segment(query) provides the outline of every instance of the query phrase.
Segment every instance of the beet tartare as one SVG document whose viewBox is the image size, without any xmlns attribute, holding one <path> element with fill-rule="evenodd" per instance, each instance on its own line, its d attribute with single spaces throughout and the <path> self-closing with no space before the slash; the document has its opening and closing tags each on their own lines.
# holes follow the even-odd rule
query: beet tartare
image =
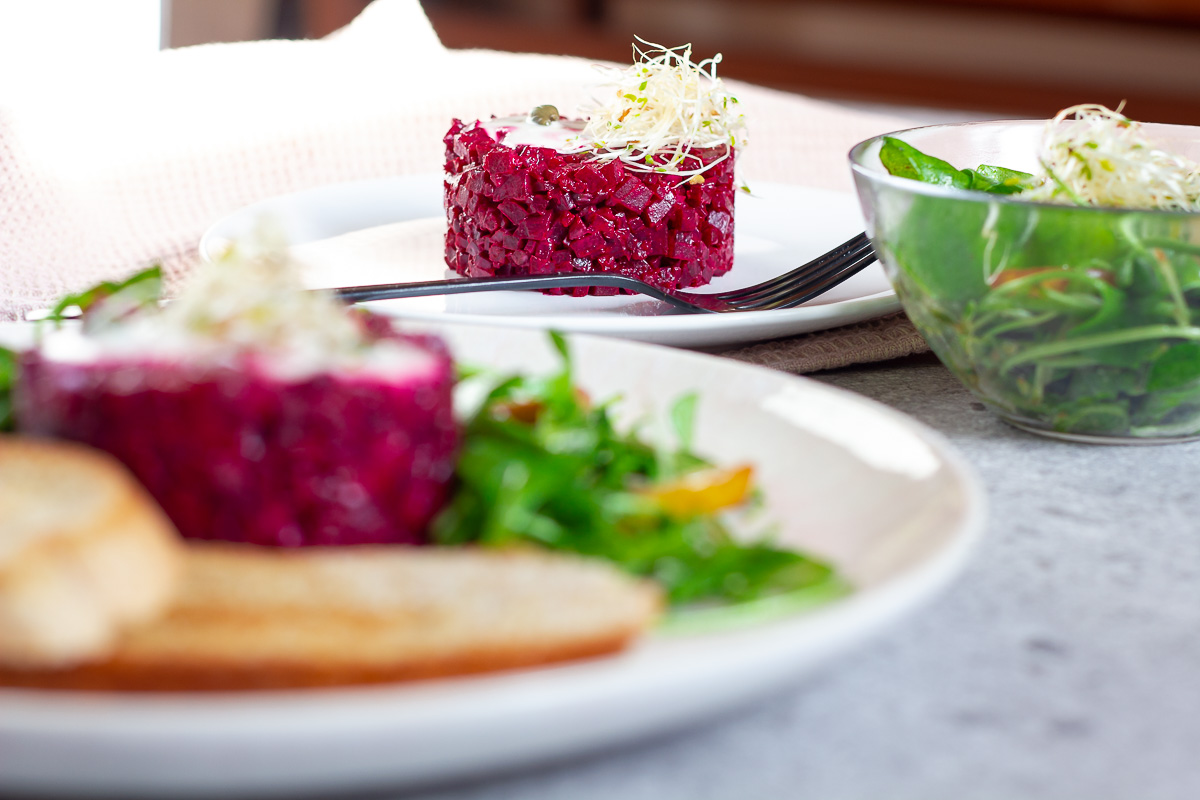
<svg viewBox="0 0 1200 800">
<path fill-rule="evenodd" d="M 30 433 L 73 439 L 108 451 L 130 467 L 185 537 L 285 546 L 423 542 L 428 524 L 443 505 L 454 470 L 458 438 L 451 400 L 454 373 L 449 353 L 438 338 L 397 334 L 384 319 L 346 310 L 332 298 L 288 286 L 279 257 L 261 256 L 209 267 L 179 300 L 160 311 L 151 309 L 91 331 L 58 330 L 23 357 L 14 401 L 19 429 Z"/>
<path fill-rule="evenodd" d="M 615 81 L 614 101 L 593 111 L 587 120 L 561 119 L 553 106 L 538 106 L 531 114 L 465 124 L 456 118 L 445 137 L 445 202 L 448 221 L 445 252 L 448 267 L 467 277 L 551 274 L 557 272 L 597 272 L 625 274 L 669 291 L 705 284 L 733 267 L 736 152 L 744 143 L 742 116 L 714 73 L 719 57 L 692 64 L 690 48 L 634 50 L 639 60 Z M 566 289 L 571 294 L 617 294 L 616 288 Z"/>
</svg>

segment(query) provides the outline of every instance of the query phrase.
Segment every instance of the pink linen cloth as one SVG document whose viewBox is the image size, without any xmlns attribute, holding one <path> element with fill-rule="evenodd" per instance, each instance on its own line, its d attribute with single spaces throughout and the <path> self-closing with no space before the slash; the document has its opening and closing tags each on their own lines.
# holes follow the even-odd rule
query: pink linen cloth
<svg viewBox="0 0 1200 800">
<path fill-rule="evenodd" d="M 197 240 L 211 223 L 236 209 L 270 196 L 339 181 L 441 171 L 444 134 L 453 116 L 469 120 L 521 112 L 551 102 L 567 113 L 586 105 L 603 77 L 591 62 L 568 57 L 443 49 L 417 0 L 377 0 L 350 26 L 323 40 L 215 44 L 165 51 L 135 60 L 81 64 L 71 80 L 49 80 L 33 98 L 0 98 L 0 318 L 17 318 L 27 310 L 47 306 L 64 293 L 123 276 L 157 260 L 165 265 L 170 289 L 195 265 Z M 905 126 L 905 122 L 750 85 L 732 83 L 750 121 L 750 144 L 741 162 L 745 177 L 852 191 L 845 153 L 859 139 Z"/>
</svg>

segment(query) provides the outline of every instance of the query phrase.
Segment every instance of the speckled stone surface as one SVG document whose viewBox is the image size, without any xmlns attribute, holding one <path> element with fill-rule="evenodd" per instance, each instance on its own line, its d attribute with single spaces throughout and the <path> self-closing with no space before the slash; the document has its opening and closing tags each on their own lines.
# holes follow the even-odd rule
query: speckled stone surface
<svg viewBox="0 0 1200 800">
<path fill-rule="evenodd" d="M 821 374 L 819 380 L 883 401 L 940 431 L 961 450 L 983 479 L 990 499 L 990 529 L 964 574 L 950 590 L 878 641 L 842 659 L 820 676 L 739 715 L 684 733 L 534 772 L 408 795 L 428 800 L 706 800 L 798 798 L 817 800 L 1194 800 L 1200 791 L 1200 443 L 1152 447 L 1099 447 L 1046 440 L 1006 426 L 981 407 L 930 355 Z"/>
</svg>

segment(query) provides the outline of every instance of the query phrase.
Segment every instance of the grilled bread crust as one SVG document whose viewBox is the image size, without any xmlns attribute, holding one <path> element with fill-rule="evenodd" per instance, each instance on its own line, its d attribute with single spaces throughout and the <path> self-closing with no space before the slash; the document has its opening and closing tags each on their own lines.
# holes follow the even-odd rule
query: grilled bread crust
<svg viewBox="0 0 1200 800">
<path fill-rule="evenodd" d="M 118 462 L 105 454 L 74 443 L 4 435 L 0 440 L 0 665 L 16 670 L 67 665 L 109 653 L 122 633 L 161 614 L 173 597 L 181 567 L 181 547 L 173 527 L 141 487 Z"/>
<path fill-rule="evenodd" d="M 456 675 L 532 666 L 618 651 L 653 622 L 661 608 L 661 594 L 653 584 L 628 577 L 603 562 L 531 550 L 373 546 L 279 550 L 231 544 L 187 544 L 182 588 L 170 610 L 158 620 L 130 632 L 110 657 L 65 669 L 0 669 L 0 685 L 50 688 L 155 691 L 278 689 L 375 683 Z"/>
</svg>

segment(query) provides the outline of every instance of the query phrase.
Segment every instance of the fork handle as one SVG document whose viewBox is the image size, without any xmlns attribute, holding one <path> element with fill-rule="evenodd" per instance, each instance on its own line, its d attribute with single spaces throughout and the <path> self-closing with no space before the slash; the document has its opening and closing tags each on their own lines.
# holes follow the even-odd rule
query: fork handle
<svg viewBox="0 0 1200 800">
<path fill-rule="evenodd" d="M 344 287 L 333 290 L 337 297 L 348 303 L 356 303 L 388 299 L 501 290 L 532 290 L 556 288 L 589 287 L 611 287 L 631 289 L 644 294 L 653 294 L 661 299 L 666 299 L 665 293 L 659 294 L 646 290 L 651 288 L 634 279 L 621 275 L 586 273 L 556 273 L 548 276 L 510 276 L 448 279 L 417 282 Z"/>
</svg>

